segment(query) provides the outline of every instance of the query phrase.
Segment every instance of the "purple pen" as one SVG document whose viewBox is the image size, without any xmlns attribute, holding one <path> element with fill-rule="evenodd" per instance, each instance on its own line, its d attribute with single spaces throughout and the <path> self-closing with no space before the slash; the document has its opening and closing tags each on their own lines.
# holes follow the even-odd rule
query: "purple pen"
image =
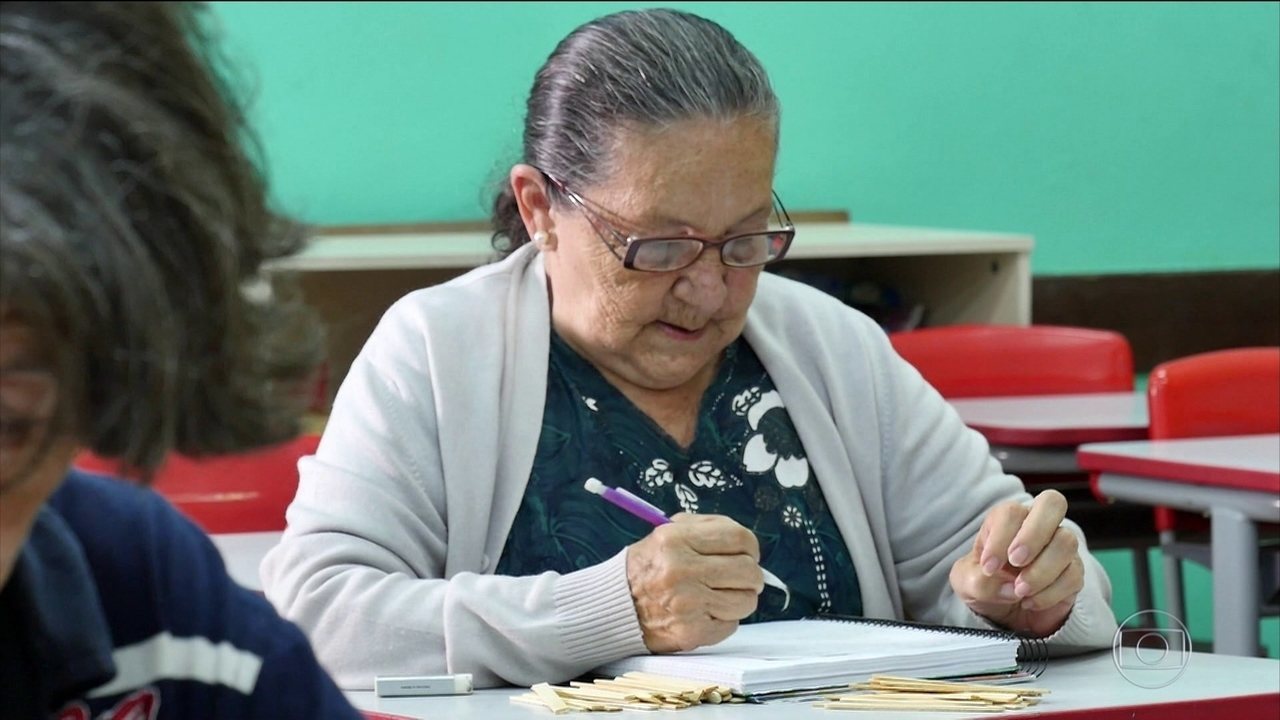
<svg viewBox="0 0 1280 720">
<path fill-rule="evenodd" d="M 605 500 L 638 517 L 656 526 L 672 522 L 661 510 L 625 489 L 608 487 L 596 478 L 589 478 L 584 485 L 585 489 L 592 493 L 599 495 Z"/>
<path fill-rule="evenodd" d="M 658 508 L 625 489 L 608 487 L 596 478 L 588 478 L 584 484 L 585 489 L 633 515 L 642 519 L 656 526 L 672 522 L 669 518 Z M 787 585 L 776 576 L 768 571 L 762 569 L 765 584 L 785 593 L 783 611 L 789 606 L 790 591 Z"/>
</svg>

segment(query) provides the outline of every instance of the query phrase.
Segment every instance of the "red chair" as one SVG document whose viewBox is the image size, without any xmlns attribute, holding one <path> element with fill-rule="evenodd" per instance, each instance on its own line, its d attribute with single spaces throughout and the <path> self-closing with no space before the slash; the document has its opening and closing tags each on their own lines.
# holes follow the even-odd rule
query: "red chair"
<svg viewBox="0 0 1280 720">
<path fill-rule="evenodd" d="M 1128 340 L 1120 333 L 1098 329 L 1041 325 L 952 325 L 889 334 L 894 349 L 946 398 L 1021 396 L 1133 391 L 1134 385 L 1133 355 Z M 1088 473 L 1047 473 L 1032 468 L 1009 465 L 1006 470 L 1021 477 L 1027 485 L 1058 489 L 1069 499 L 1071 517 L 1085 532 L 1092 547 L 1131 550 L 1138 609 L 1150 609 L 1153 605 L 1147 549 L 1157 544 L 1149 510 L 1136 504 L 1103 502 L 1091 491 Z"/>
<path fill-rule="evenodd" d="M 154 476 L 151 487 L 210 534 L 274 531 L 284 530 L 285 511 L 295 494 L 298 482 L 297 464 L 300 458 L 315 452 L 319 442 L 319 435 L 305 434 L 284 443 L 244 453 L 197 458 L 173 454 L 163 463 Z M 80 454 L 74 463 L 77 468 L 92 472 L 128 477 L 130 473 L 122 472 L 118 462 L 86 451 Z"/>
<path fill-rule="evenodd" d="M 922 329 L 890 334 L 890 341 L 897 352 L 917 369 L 946 398 L 1042 395 L 1095 392 L 1122 392 L 1132 390 L 1134 381 L 1132 353 L 1127 339 L 1119 333 L 1095 329 L 1055 326 L 956 325 Z"/>
<path fill-rule="evenodd" d="M 1147 384 L 1151 439 L 1166 439 L 1280 433 L 1280 347 L 1255 347 L 1208 352 L 1166 362 L 1153 369 Z M 1190 559 L 1206 566 L 1210 564 L 1209 551 L 1203 544 L 1180 542 L 1178 534 L 1208 529 L 1208 522 L 1200 515 L 1164 508 L 1155 508 L 1155 520 L 1164 559 L 1166 595 L 1169 611 L 1180 619 L 1185 620 L 1181 559 Z"/>
</svg>

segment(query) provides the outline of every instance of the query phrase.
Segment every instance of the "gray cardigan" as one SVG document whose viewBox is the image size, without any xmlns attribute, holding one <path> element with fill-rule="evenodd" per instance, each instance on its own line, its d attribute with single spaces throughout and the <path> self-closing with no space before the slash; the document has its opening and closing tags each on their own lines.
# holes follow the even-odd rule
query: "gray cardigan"
<svg viewBox="0 0 1280 720">
<path fill-rule="evenodd" d="M 317 454 L 300 462 L 301 479 L 283 541 L 266 556 L 260 571 L 268 600 L 309 634 L 319 658 L 345 689 L 370 689 L 375 674 L 473 673 L 478 686 L 564 681 L 605 662 L 645 651 L 625 572 L 625 550 L 605 563 L 572 573 L 503 578 L 492 574 L 525 489 L 540 432 L 548 364 L 550 315 L 542 257 L 526 246 L 503 261 L 404 297 L 387 312 L 343 381 Z M 1019 480 L 1003 473 L 985 443 L 913 369 L 894 354 L 882 330 L 865 316 L 804 285 L 763 272 L 743 331 L 783 397 L 857 572 L 866 616 L 988 627 L 953 594 L 948 579 L 952 563 L 970 549 L 987 510 L 1004 499 L 1031 502 Z M 1048 640 L 1059 652 L 1108 646 L 1116 629 L 1107 577 L 1082 542 L 1086 583 L 1065 626 Z"/>
</svg>

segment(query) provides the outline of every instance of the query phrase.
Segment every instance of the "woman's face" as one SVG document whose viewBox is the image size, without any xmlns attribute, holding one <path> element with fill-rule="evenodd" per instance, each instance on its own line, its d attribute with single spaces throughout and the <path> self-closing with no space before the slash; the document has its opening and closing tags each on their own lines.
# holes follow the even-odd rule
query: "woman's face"
<svg viewBox="0 0 1280 720">
<path fill-rule="evenodd" d="M 721 262 L 718 247 L 709 247 L 689 268 L 658 273 L 627 270 L 605 243 L 602 232 L 620 255 L 625 254 L 603 227 L 595 228 L 583 211 L 566 199 L 551 209 L 551 239 L 544 251 L 552 298 L 552 321 L 558 333 L 612 381 L 647 390 L 673 390 L 710 377 L 723 350 L 740 335 L 761 268 L 730 268 Z M 690 120 L 662 128 L 623 132 L 614 148 L 606 181 L 590 187 L 569 187 L 624 237 L 691 236 L 714 242 L 741 233 L 764 229 L 772 221 L 772 186 L 776 143 L 772 125 L 753 118 L 730 120 Z"/>
</svg>

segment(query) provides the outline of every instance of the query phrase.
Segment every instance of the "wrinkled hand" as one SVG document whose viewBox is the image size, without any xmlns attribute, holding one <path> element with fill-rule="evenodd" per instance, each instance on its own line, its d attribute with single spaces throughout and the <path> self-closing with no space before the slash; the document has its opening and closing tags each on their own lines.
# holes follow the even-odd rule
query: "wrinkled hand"
<svg viewBox="0 0 1280 720">
<path fill-rule="evenodd" d="M 758 541 L 752 532 L 728 517 L 716 515 L 692 515 L 683 513 L 672 517 L 673 522 L 658 527 L 644 539 L 630 546 L 627 557 L 627 575 L 646 646 L 654 653 L 684 651 L 719 642 L 733 633 L 741 620 L 756 610 L 757 598 L 764 586 L 760 567 Z"/>
<path fill-rule="evenodd" d="M 1039 637 L 1051 635 L 1064 624 L 1083 585 L 1084 572 L 1076 536 L 1060 526 L 1068 509 L 1066 499 L 1057 490 L 1047 490 L 1036 497 L 1030 508 L 1012 501 L 995 506 L 986 517 L 971 551 L 953 565 L 949 578 L 953 590 L 973 611 L 1006 628 Z"/>
</svg>

